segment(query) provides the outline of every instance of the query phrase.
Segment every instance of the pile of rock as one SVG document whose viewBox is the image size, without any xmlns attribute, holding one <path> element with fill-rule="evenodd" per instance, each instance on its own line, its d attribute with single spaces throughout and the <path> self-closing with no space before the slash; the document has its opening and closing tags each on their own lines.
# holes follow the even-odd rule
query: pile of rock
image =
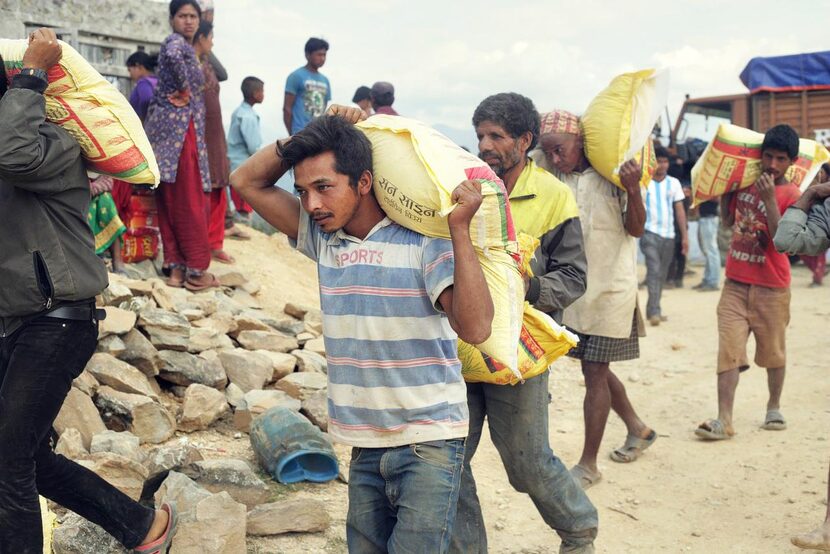
<svg viewBox="0 0 830 554">
<path fill-rule="evenodd" d="M 321 502 L 309 500 L 269 503 L 270 490 L 243 459 L 206 460 L 186 439 L 170 441 L 175 435 L 208 429 L 222 419 L 230 419 L 237 430 L 247 432 L 254 417 L 273 407 L 282 406 L 301 413 L 322 430 L 327 430 L 326 365 L 321 313 L 316 309 L 288 304 L 281 315 L 263 311 L 256 297 L 259 287 L 234 269 L 217 268 L 216 274 L 224 287 L 197 293 L 168 287 L 158 278 L 139 280 L 110 275 L 110 285 L 98 299 L 108 315 L 100 324 L 98 351 L 74 383 L 54 426 L 59 435 L 56 451 L 85 465 L 135 499 L 155 500 L 155 505 L 175 499 L 180 509 L 180 530 L 171 552 L 244 552 L 245 536 L 325 530 L 330 520 Z M 122 551 L 102 530 L 70 512 L 53 535 L 55 553 Z"/>
</svg>

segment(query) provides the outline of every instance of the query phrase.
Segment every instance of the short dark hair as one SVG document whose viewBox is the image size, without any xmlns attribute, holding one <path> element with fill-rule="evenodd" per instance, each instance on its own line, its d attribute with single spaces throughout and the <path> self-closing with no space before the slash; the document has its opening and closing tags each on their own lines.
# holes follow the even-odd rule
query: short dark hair
<svg viewBox="0 0 830 554">
<path fill-rule="evenodd" d="M 473 115 L 472 122 L 475 128 L 485 121 L 490 121 L 500 126 L 515 139 L 527 132 L 531 132 L 532 138 L 528 151 L 532 149 L 537 145 L 540 129 L 540 116 L 533 103 L 528 97 L 515 93 L 500 93 L 485 98 L 478 106 Z"/>
<path fill-rule="evenodd" d="M 371 89 L 367 86 L 359 86 L 356 90 L 352 99 L 352 102 L 356 103 L 361 101 L 366 100 L 371 98 Z"/>
<path fill-rule="evenodd" d="M 245 100 L 249 100 L 253 99 L 253 95 L 258 91 L 262 89 L 265 83 L 260 79 L 254 76 L 248 76 L 243 79 L 241 86 L 241 91 Z"/>
<path fill-rule="evenodd" d="M 4 61 L 0 54 L 0 97 L 1 99 L 7 90 L 8 83 L 7 82 L 7 73 L 6 73 Z"/>
<path fill-rule="evenodd" d="M 671 160 L 671 156 L 669 152 L 665 147 L 661 146 L 656 146 L 654 149 L 655 158 L 665 158 Z"/>
<path fill-rule="evenodd" d="M 288 167 L 292 168 L 305 159 L 329 152 L 334 153 L 336 173 L 348 175 L 350 186 L 356 187 L 357 183 L 364 172 L 372 170 L 372 147 L 367 137 L 353 125 L 336 116 L 322 116 L 309 123 L 303 130 L 292 136 L 289 142 L 284 147 L 278 142 L 278 152 Z"/>
<path fill-rule="evenodd" d="M 141 50 L 135 52 L 128 57 L 125 64 L 128 67 L 132 67 L 139 66 L 143 67 L 149 71 L 155 71 L 158 64 L 158 54 L 150 54 Z"/>
<path fill-rule="evenodd" d="M 172 19 L 177 14 L 180 9 L 186 5 L 190 5 L 195 8 L 200 18 L 201 18 L 202 11 L 200 6 L 196 0 L 171 0 L 169 7 L 170 18 Z"/>
<path fill-rule="evenodd" d="M 305 54 L 310 54 L 316 51 L 321 50 L 329 51 L 329 44 L 326 40 L 319 38 L 311 37 L 313 38 L 309 38 L 305 44 Z"/>
<path fill-rule="evenodd" d="M 767 149 L 771 149 L 785 152 L 791 160 L 796 160 L 799 150 L 799 138 L 796 132 L 791 126 L 784 124 L 780 124 L 771 128 L 765 133 L 761 148 L 762 152 Z"/>
<path fill-rule="evenodd" d="M 193 39 L 193 43 L 201 37 L 208 37 L 213 30 L 213 24 L 205 20 L 200 20 L 199 25 L 194 35 Z"/>
</svg>

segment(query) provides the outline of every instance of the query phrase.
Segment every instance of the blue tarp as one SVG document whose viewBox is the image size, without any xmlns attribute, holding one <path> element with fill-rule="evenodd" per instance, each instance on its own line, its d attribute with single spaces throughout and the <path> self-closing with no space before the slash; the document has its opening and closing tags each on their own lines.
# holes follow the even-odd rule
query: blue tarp
<svg viewBox="0 0 830 554">
<path fill-rule="evenodd" d="M 758 57 L 751 60 L 740 74 L 740 79 L 752 93 L 763 91 L 793 91 L 830 89 L 830 51 L 771 57 Z"/>
</svg>

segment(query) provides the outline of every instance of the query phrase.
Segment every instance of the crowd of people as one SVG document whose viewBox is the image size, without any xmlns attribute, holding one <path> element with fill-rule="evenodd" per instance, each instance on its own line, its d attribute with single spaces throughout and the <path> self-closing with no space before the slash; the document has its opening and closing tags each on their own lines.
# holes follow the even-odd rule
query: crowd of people
<svg viewBox="0 0 830 554">
<path fill-rule="evenodd" d="M 263 147 L 256 105 L 264 101 L 264 81 L 251 75 L 241 81 L 242 103 L 234 111 L 225 134 L 218 92 L 228 74 L 213 52 L 213 8 L 193 0 L 172 0 L 168 6 L 172 31 L 156 56 L 137 51 L 126 62 L 135 85 L 129 100 L 144 125 L 159 164 L 162 181 L 155 194 L 167 285 L 197 291 L 219 285 L 209 270 L 210 262 L 234 263 L 224 248 L 224 238 L 250 238 L 238 224 L 255 211 L 318 265 L 329 383 L 329 435 L 351 447 L 346 530 L 349 552 L 487 552 L 487 534 L 471 464 L 486 424 L 512 486 L 532 499 L 543 521 L 561 536 L 560 553 L 591 553 L 600 526 L 597 511 L 585 491 L 603 480 L 597 461 L 611 410 L 625 423 L 626 435 L 609 457 L 621 465 L 635 462 L 657 441 L 657 430 L 640 418 L 611 364 L 638 358 L 646 328 L 667 320 L 660 303 L 666 284 L 681 286 L 688 246 L 688 193 L 671 152 L 656 144 L 656 169 L 648 186 L 641 187 L 642 165 L 630 159 L 619 168 L 620 187 L 596 172 L 588 158 L 578 116 L 563 109 L 539 114 L 532 100 L 515 92 L 486 96 L 471 113 L 480 157 L 503 182 L 516 230 L 539 239 L 531 277 L 525 277 L 525 300 L 576 333 L 580 342 L 568 355 L 580 361 L 585 381 L 583 450 L 570 469 L 552 450 L 549 429 L 549 375 L 545 371 L 514 386 L 464 382 L 456 341 L 480 344 L 491 335 L 494 306 L 470 236 L 470 223 L 482 203 L 481 184 L 465 180 L 451 193 L 456 208 L 446 217 L 451 239 L 428 238 L 390 221 L 373 194 L 372 144 L 353 124 L 374 115 L 397 116 L 393 84 L 382 81 L 356 89 L 352 106 L 331 105 L 331 84 L 321 72 L 330 44 L 314 37 L 305 44 L 306 64 L 287 76 L 282 117 L 290 137 Z M 107 285 L 105 266 L 97 255 L 110 249 L 114 271 L 121 270 L 119 239 L 127 230 L 119 215 L 130 209 L 133 186 L 106 176 L 87 175 L 77 143 L 63 129 L 46 121 L 43 96 L 48 71 L 62 56 L 55 33 L 45 28 L 32 34 L 20 74 L 0 85 L 0 347 L 0 552 L 39 552 L 42 548 L 38 493 L 97 523 L 135 552 L 166 552 L 177 530 L 177 508 L 171 503 L 152 509 L 136 503 L 90 471 L 52 451 L 49 431 L 70 387 L 95 350 L 99 313 L 93 299 Z M 747 339 L 756 338 L 755 364 L 767 369 L 769 394 L 762 430 L 781 431 L 788 427 L 780 403 L 786 369 L 786 330 L 790 317 L 790 255 L 807 255 L 815 286 L 821 286 L 830 234 L 830 166 L 802 194 L 786 175 L 798 155 L 799 138 L 791 126 L 777 125 L 764 134 L 760 177 L 754 185 L 697 207 L 698 240 L 706 265 L 697 291 L 718 291 L 717 417 L 701 423 L 693 432 L 703 441 L 733 439 L 733 403 L 741 372 L 748 370 Z M 792 538 L 799 547 L 830 550 L 830 507 L 826 522 L 815 531 Z M 646 261 L 647 304 L 642 312 L 638 301 L 637 241 Z M 717 243 L 718 222 L 734 230 L 720 286 L 721 258 Z M 292 169 L 296 195 L 273 185 Z M 44 225 L 51 213 L 63 226 Z"/>
</svg>

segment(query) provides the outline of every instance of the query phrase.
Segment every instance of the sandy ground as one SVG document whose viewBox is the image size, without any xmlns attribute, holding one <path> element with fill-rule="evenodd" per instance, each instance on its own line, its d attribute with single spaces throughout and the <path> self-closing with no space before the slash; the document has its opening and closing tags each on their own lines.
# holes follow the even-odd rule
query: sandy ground
<svg viewBox="0 0 830 554">
<path fill-rule="evenodd" d="M 625 428 L 612 413 L 601 452 L 602 482 L 588 491 L 601 516 L 597 552 L 608 553 L 678 552 L 783 553 L 800 551 L 789 543 L 789 535 L 814 528 L 824 516 L 830 415 L 824 345 L 830 306 L 827 289 L 806 289 L 810 275 L 800 266 L 794 270 L 792 316 L 788 337 L 789 371 L 781 408 L 790 425 L 783 433 L 759 430 L 766 404 L 766 372 L 755 367 L 743 375 L 737 394 L 735 423 L 738 434 L 732 441 L 705 444 L 695 439 L 692 430 L 701 420 L 716 415 L 715 366 L 717 343 L 715 308 L 720 294 L 681 289 L 664 292 L 663 309 L 670 321 L 650 330 L 641 343 L 641 359 L 614 365 L 641 417 L 659 433 L 659 440 L 639 461 L 630 465 L 615 464 L 606 456 L 624 440 Z M 497 454 L 485 433 L 473 465 L 488 527 L 491 553 L 538 553 L 558 551 L 559 539 L 542 521 L 529 498 L 511 489 Z M 227 248 L 238 260 L 238 266 L 263 285 L 259 298 L 266 307 L 278 309 L 288 300 L 317 305 L 315 266 L 291 250 L 282 236 L 265 237 L 257 232 L 251 242 L 228 241 Z M 322 534 L 286 536 L 274 539 L 249 539 L 249 553 L 345 552 L 346 484 L 336 482 L 323 485 L 273 486 L 275 499 L 291 494 L 324 500 L 332 517 L 331 529 Z M 554 450 L 569 467 L 577 461 L 583 441 L 582 404 L 584 389 L 578 364 L 568 358 L 555 363 L 551 380 L 550 437 Z M 247 440 L 233 439 L 232 429 L 192 435 L 190 439 L 252 459 Z M 699 281 L 701 267 L 693 267 L 698 275 L 686 278 L 687 288 Z M 349 449 L 337 447 L 344 463 Z"/>
</svg>

